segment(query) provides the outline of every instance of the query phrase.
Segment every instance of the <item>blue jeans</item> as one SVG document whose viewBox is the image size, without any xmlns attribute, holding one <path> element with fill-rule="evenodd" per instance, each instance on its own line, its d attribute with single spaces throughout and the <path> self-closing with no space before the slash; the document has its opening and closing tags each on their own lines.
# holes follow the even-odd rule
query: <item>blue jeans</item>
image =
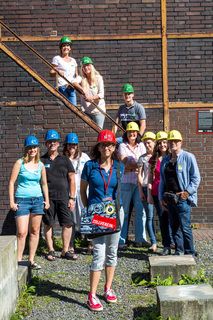
<svg viewBox="0 0 213 320">
<path fill-rule="evenodd" d="M 87 114 L 86 112 L 87 116 L 88 116 L 102 129 L 103 129 L 105 117 L 102 113 L 91 114 Z"/>
<path fill-rule="evenodd" d="M 72 104 L 76 106 L 77 104 L 77 99 L 75 90 L 69 86 L 63 85 L 65 86 L 60 86 L 59 88 L 59 92 L 63 94 Z"/>
<path fill-rule="evenodd" d="M 159 220 L 161 234 L 163 247 L 165 247 L 169 248 L 171 243 L 173 243 L 172 231 L 171 224 L 168 211 L 163 210 L 159 201 L 158 196 L 153 196 L 154 204 Z"/>
<path fill-rule="evenodd" d="M 121 186 L 121 196 L 123 204 L 124 212 L 124 223 L 122 228 L 120 237 L 119 244 L 125 244 L 126 240 L 127 240 L 128 230 L 128 226 L 129 210 L 131 199 L 133 200 L 133 204 L 135 211 L 135 241 L 139 243 L 145 242 L 146 241 L 145 228 L 145 219 L 146 217 L 142 202 L 140 198 L 139 191 L 137 184 L 127 183 L 122 183 Z"/>
<path fill-rule="evenodd" d="M 186 200 L 179 200 L 177 204 L 175 205 L 168 205 L 171 224 L 177 253 L 192 254 L 192 256 L 195 252 L 193 240 L 193 236 L 191 226 L 191 207 L 188 201 Z"/>
<path fill-rule="evenodd" d="M 154 207 L 151 203 L 150 205 L 146 200 L 144 200 L 142 201 L 146 214 L 146 226 L 149 236 L 152 245 L 157 243 L 155 234 L 154 221 Z M 143 192 L 147 200 L 147 187 L 143 187 Z"/>
<path fill-rule="evenodd" d="M 16 218 L 20 216 L 32 214 L 40 214 L 44 215 L 44 200 L 43 196 L 39 196 L 41 197 L 33 197 L 27 198 L 17 197 L 16 196 L 15 201 L 18 205 L 18 209 L 19 210 L 15 211 L 15 216 Z"/>
</svg>

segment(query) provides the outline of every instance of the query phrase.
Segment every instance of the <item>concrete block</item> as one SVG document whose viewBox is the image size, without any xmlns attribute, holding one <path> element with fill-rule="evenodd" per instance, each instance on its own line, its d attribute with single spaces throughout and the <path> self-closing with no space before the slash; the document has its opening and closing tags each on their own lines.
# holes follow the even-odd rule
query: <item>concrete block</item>
<svg viewBox="0 0 213 320">
<path fill-rule="evenodd" d="M 169 317 L 174 317 L 180 320 L 213 320 L 213 289 L 210 285 L 206 284 L 200 285 L 193 285 L 171 286 L 158 286 L 156 291 L 157 295 L 158 307 L 161 315 L 165 320 Z"/>
<path fill-rule="evenodd" d="M 31 278 L 31 269 L 29 267 L 29 262 L 27 261 L 20 261 L 18 265 L 18 289 L 19 293 L 20 293 L 24 285 L 25 285 L 30 282 Z"/>
<path fill-rule="evenodd" d="M 164 279 L 171 275 L 173 276 L 175 282 L 176 282 L 181 279 L 181 274 L 185 274 L 189 275 L 193 277 L 197 275 L 196 264 L 195 259 L 190 255 L 184 255 L 182 256 L 160 256 L 154 257 L 156 256 L 149 257 L 150 272 L 150 276 L 151 280 L 158 275 L 160 275 L 162 279 Z"/>
<path fill-rule="evenodd" d="M 10 316 L 15 310 L 18 293 L 17 268 L 18 270 L 17 261 L 17 247 L 16 236 L 0 236 L 0 320 L 6 320 L 10 318 Z"/>
</svg>

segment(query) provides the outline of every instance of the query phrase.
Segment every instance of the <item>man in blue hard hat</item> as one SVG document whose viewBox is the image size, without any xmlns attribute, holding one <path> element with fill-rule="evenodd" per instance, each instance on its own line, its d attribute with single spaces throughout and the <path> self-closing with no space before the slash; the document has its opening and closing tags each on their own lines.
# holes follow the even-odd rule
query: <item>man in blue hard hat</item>
<svg viewBox="0 0 213 320">
<path fill-rule="evenodd" d="M 41 157 L 41 160 L 44 164 L 46 169 L 50 202 L 50 206 L 43 218 L 43 221 L 45 225 L 45 236 L 48 248 L 48 253 L 45 257 L 50 261 L 55 260 L 55 255 L 53 243 L 53 226 L 55 222 L 56 214 L 58 219 L 59 223 L 62 228 L 62 233 L 63 249 L 61 254 L 61 258 L 69 260 L 73 260 L 73 255 L 69 250 L 69 246 L 71 237 L 73 222 L 73 217 L 72 212 L 75 207 L 75 195 L 76 191 L 75 178 L 75 171 L 71 162 L 68 158 L 58 153 L 60 137 L 59 133 L 55 130 L 51 129 L 46 132 L 45 139 L 45 144 L 47 148 L 47 153 Z"/>
</svg>

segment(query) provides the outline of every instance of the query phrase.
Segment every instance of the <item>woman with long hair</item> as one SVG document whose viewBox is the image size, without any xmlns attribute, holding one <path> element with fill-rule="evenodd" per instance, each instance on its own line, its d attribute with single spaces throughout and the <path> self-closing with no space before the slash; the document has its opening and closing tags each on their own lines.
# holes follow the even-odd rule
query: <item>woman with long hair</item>
<svg viewBox="0 0 213 320">
<path fill-rule="evenodd" d="M 75 231 L 77 231 L 78 232 L 80 228 L 80 224 L 81 210 L 83 207 L 80 194 L 80 183 L 82 171 L 86 162 L 90 160 L 89 156 L 85 153 L 81 151 L 79 144 L 78 134 L 74 133 L 69 133 L 66 135 L 64 143 L 63 154 L 67 156 L 70 160 L 72 164 L 75 171 L 76 192 L 75 199 L 76 197 L 75 212 L 74 227 L 72 231 L 72 236 L 71 241 L 70 250 L 69 250 L 72 255 L 74 260 L 78 259 L 77 258 L 77 254 L 76 256 L 74 249 L 74 245 Z"/>
<path fill-rule="evenodd" d="M 103 114 L 92 104 L 94 102 L 104 113 L 106 110 L 105 106 L 104 93 L 104 84 L 103 79 L 99 72 L 95 68 L 92 59 L 86 56 L 81 59 L 81 72 L 82 80 L 81 85 L 85 94 L 86 95 L 81 97 L 81 104 L 85 113 L 102 129 L 104 125 L 105 115 Z"/>
<path fill-rule="evenodd" d="M 39 240 L 39 236 L 42 217 L 44 210 L 49 208 L 49 200 L 45 166 L 40 160 L 39 141 L 35 136 L 30 135 L 26 137 L 24 144 L 24 154 L 22 158 L 16 161 L 13 167 L 9 183 L 9 190 L 10 208 L 15 214 L 17 230 L 18 255 L 17 258 L 19 263 L 22 259 L 27 235 L 29 229 L 29 257 L 30 267 L 33 269 L 39 269 L 41 268 L 34 260 Z M 17 179 L 18 183 L 14 198 L 14 186 Z"/>
<path fill-rule="evenodd" d="M 125 172 L 122 179 L 121 188 L 121 193 L 123 201 L 124 213 L 125 213 L 124 224 L 121 233 L 120 237 L 119 246 L 121 248 L 126 246 L 126 243 L 128 234 L 129 212 L 131 200 L 133 202 L 133 206 L 135 210 L 135 245 L 139 247 L 142 246 L 147 246 L 146 238 L 145 225 L 145 221 L 146 217 L 142 202 L 140 198 L 138 183 L 138 160 L 141 155 L 145 154 L 146 150 L 142 142 L 138 143 L 137 141 L 139 130 L 139 125 L 135 122 L 128 123 L 126 128 L 126 132 L 124 136 L 124 142 L 119 145 L 118 151 L 120 160 L 124 163 L 125 168 Z"/>
<path fill-rule="evenodd" d="M 149 166 L 148 189 L 148 203 L 154 204 L 159 220 L 161 234 L 163 247 L 162 255 L 167 255 L 171 254 L 171 245 L 173 245 L 172 233 L 167 209 L 162 207 L 158 195 L 159 191 L 160 175 L 160 168 L 163 157 L 169 154 L 169 150 L 168 143 L 167 139 L 168 135 L 165 131 L 159 131 L 156 135 L 156 144 L 154 149 L 153 154 L 149 161 L 150 166 Z"/>
<path fill-rule="evenodd" d="M 116 141 L 115 136 L 111 130 L 102 130 L 98 136 L 97 143 L 93 148 L 92 155 L 91 153 L 92 160 L 86 162 L 81 177 L 81 196 L 84 207 L 88 207 L 90 205 L 101 203 L 106 200 L 109 201 L 115 201 L 118 195 L 117 193 L 119 182 L 118 170 L 121 175 L 124 169 L 122 164 L 116 158 Z M 112 289 L 112 285 L 117 261 L 117 253 L 119 237 L 119 232 L 116 233 L 100 236 L 93 239 L 93 258 L 90 270 L 90 290 L 87 302 L 88 308 L 93 311 L 99 311 L 103 310 L 103 306 L 96 294 L 102 270 L 105 269 L 105 275 L 104 298 L 108 303 L 113 303 L 117 302 L 117 297 Z M 120 218 L 120 223 L 122 226 L 123 216 L 123 209 L 121 207 L 118 213 Z M 89 186 L 89 195 L 87 195 L 87 189 Z"/>
<path fill-rule="evenodd" d="M 157 244 L 154 225 L 154 208 L 153 204 L 148 203 L 147 200 L 148 175 L 149 171 L 149 161 L 153 154 L 155 143 L 156 135 L 152 132 L 145 132 L 144 136 L 143 136 L 142 140 L 146 148 L 146 153 L 139 158 L 138 163 L 138 177 L 139 191 L 140 195 L 144 208 L 146 212 L 146 225 L 150 240 L 151 244 L 151 247 L 149 248 L 152 252 L 156 252 L 157 250 Z"/>
</svg>

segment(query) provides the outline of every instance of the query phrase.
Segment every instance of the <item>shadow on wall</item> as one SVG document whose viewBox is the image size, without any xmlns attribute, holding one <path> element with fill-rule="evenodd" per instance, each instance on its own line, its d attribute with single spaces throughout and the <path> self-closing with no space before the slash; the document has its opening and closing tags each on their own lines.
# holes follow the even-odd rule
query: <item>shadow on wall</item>
<svg viewBox="0 0 213 320">
<path fill-rule="evenodd" d="M 7 214 L 7 215 L 3 223 L 1 235 L 16 235 L 16 224 L 15 220 L 14 211 L 10 210 Z"/>
</svg>

